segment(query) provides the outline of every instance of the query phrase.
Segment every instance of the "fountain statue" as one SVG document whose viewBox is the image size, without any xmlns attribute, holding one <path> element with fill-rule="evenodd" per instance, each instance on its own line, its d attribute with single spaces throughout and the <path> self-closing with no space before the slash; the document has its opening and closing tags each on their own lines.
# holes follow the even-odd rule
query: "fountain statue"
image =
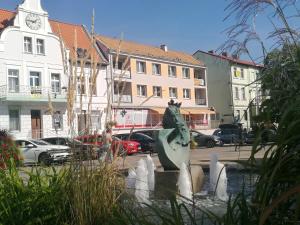
<svg viewBox="0 0 300 225">
<path fill-rule="evenodd" d="M 180 112 L 181 103 L 176 103 L 172 99 L 168 104 L 164 114 L 162 123 L 164 129 L 159 131 L 156 143 L 156 148 L 158 152 L 158 155 L 160 162 L 165 170 L 179 170 L 182 164 L 189 165 L 190 139 L 190 133 L 186 123 Z"/>
</svg>

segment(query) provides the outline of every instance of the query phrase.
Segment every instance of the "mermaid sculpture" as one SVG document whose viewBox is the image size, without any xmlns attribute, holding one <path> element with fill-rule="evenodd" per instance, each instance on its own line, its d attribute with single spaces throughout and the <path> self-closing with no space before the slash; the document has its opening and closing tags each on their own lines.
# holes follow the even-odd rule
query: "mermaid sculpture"
<svg viewBox="0 0 300 225">
<path fill-rule="evenodd" d="M 175 103 L 172 99 L 168 104 L 168 108 L 166 108 L 163 118 L 162 124 L 164 129 L 159 131 L 156 142 L 156 147 L 158 152 L 158 156 L 164 170 L 179 170 L 183 162 L 187 165 L 189 165 L 190 145 L 190 133 L 186 123 L 182 116 L 180 112 L 181 103 Z"/>
</svg>

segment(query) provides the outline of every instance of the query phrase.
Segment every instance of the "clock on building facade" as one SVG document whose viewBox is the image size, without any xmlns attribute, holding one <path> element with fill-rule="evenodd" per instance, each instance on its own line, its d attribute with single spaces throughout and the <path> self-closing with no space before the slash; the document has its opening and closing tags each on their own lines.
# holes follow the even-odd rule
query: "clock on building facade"
<svg viewBox="0 0 300 225">
<path fill-rule="evenodd" d="M 26 20 L 26 24 L 30 29 L 35 30 L 39 30 L 41 27 L 41 20 L 39 16 L 35 14 L 28 14 L 26 17 L 25 22 Z"/>
</svg>

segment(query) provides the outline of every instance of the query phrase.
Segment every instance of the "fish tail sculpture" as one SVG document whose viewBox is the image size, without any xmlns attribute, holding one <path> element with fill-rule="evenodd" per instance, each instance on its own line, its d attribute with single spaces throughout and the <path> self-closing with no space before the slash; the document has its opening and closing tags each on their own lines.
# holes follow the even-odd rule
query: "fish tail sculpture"
<svg viewBox="0 0 300 225">
<path fill-rule="evenodd" d="M 181 103 L 175 103 L 172 99 L 168 104 L 168 106 L 165 111 L 162 124 L 164 129 L 159 131 L 156 142 L 156 147 L 158 152 L 158 156 L 164 170 L 179 170 L 182 163 L 189 165 L 190 143 L 190 133 L 186 123 L 180 112 Z"/>
</svg>

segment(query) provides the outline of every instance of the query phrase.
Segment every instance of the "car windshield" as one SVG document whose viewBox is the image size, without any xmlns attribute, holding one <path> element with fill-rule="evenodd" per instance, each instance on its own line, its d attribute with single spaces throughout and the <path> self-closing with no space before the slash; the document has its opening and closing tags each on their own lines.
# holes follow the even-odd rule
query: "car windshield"
<svg viewBox="0 0 300 225">
<path fill-rule="evenodd" d="M 37 145 L 45 145 L 43 146 L 47 145 L 51 145 L 47 142 L 42 140 L 32 140 L 30 141 Z"/>
<path fill-rule="evenodd" d="M 132 135 L 133 140 L 134 139 L 141 140 L 152 140 L 152 138 L 144 134 L 140 133 L 136 133 Z"/>
</svg>

